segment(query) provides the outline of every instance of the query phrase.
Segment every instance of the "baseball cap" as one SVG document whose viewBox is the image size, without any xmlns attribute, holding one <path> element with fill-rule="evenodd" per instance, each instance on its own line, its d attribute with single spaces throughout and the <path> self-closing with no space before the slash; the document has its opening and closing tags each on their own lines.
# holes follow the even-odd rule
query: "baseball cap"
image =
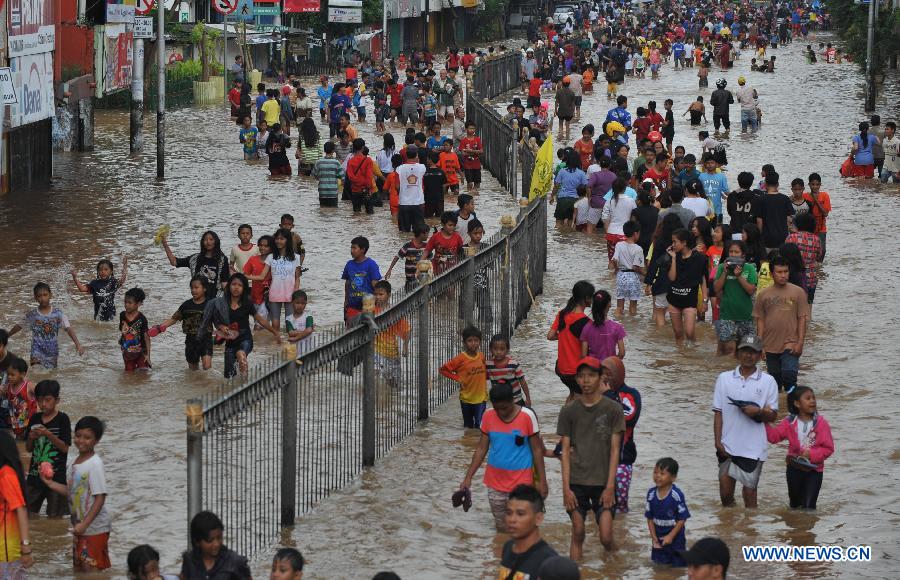
<svg viewBox="0 0 900 580">
<path fill-rule="evenodd" d="M 710 537 L 706 537 L 701 539 L 694 543 L 690 550 L 679 553 L 688 565 L 720 564 L 723 568 L 723 573 L 727 571 L 730 559 L 730 553 L 726 544 L 721 539 Z"/>
<path fill-rule="evenodd" d="M 763 347 L 761 339 L 755 335 L 750 334 L 744 336 L 738 344 L 737 349 L 738 350 L 745 348 L 749 348 L 755 351 L 759 352 L 763 352 Z"/>
<path fill-rule="evenodd" d="M 581 367 L 586 366 L 598 372 L 602 372 L 602 365 L 600 360 L 595 357 L 587 356 L 580 359 L 577 366 L 577 369 L 581 370 Z"/>
</svg>

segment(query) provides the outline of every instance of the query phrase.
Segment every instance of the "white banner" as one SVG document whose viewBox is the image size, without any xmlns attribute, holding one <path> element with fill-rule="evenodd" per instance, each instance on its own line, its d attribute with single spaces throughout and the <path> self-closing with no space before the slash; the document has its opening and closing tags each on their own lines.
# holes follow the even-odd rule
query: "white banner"
<svg viewBox="0 0 900 580">
<path fill-rule="evenodd" d="M 133 23 L 135 17 L 136 9 L 135 5 L 117 4 L 107 4 L 106 9 L 106 20 L 107 24 L 122 23 L 128 24 Z"/>
<path fill-rule="evenodd" d="M 357 8 L 337 8 L 329 7 L 328 16 L 328 22 L 341 23 L 362 23 L 362 10 Z"/>
<path fill-rule="evenodd" d="M 136 16 L 134 22 L 133 31 L 135 39 L 152 39 L 154 36 L 154 18 L 149 16 Z"/>
<path fill-rule="evenodd" d="M 45 53 L 55 50 L 54 0 L 9 0 L 7 8 L 9 15 L 8 58 Z M 3 22 L 3 27 L 8 23 Z"/>
<path fill-rule="evenodd" d="M 3 68 L 0 68 L 0 104 L 7 105 L 16 104 L 18 101 L 17 97 L 11 69 L 7 67 Z"/>
<path fill-rule="evenodd" d="M 53 53 L 42 53 L 42 54 L 22 56 L 10 59 L 14 85 L 18 98 L 18 103 L 10 106 L 11 127 L 16 127 L 49 118 L 55 114 L 54 105 L 53 76 Z"/>
</svg>

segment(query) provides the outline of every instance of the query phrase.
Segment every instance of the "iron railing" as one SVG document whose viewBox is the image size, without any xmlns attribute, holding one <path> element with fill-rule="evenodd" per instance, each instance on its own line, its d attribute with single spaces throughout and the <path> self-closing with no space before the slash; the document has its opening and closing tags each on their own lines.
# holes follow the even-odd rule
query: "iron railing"
<svg viewBox="0 0 900 580">
<path fill-rule="evenodd" d="M 250 557 L 260 554 L 278 538 L 282 526 L 294 525 L 297 514 L 307 512 L 321 499 L 352 482 L 365 466 L 370 466 L 415 429 L 416 424 L 455 394 L 458 386 L 439 374 L 438 367 L 461 351 L 460 330 L 466 325 L 477 325 L 487 339 L 494 334 L 510 335 L 528 312 L 534 297 L 542 292 L 546 261 L 547 203 L 542 197 L 502 220 L 502 230 L 489 239 L 474 256 L 463 256 L 440 276 L 398 296 L 389 308 L 373 316 L 364 316 L 351 328 L 340 326 L 314 331 L 311 342 L 294 360 L 293 353 L 276 355 L 254 369 L 243 382 L 227 382 L 203 399 L 191 399 L 187 405 L 188 520 L 201 510 L 212 510 L 225 520 L 227 545 Z"/>
</svg>

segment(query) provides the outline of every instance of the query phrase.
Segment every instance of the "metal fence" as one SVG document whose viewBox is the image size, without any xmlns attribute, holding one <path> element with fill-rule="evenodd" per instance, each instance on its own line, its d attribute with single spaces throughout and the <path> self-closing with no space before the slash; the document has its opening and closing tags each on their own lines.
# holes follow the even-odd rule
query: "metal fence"
<svg viewBox="0 0 900 580">
<path fill-rule="evenodd" d="M 252 558 L 264 551 L 278 538 L 282 526 L 293 525 L 297 514 L 309 511 L 319 500 L 353 481 L 360 471 L 384 455 L 457 391 L 458 386 L 439 374 L 439 367 L 462 350 L 460 331 L 467 325 L 476 325 L 486 338 L 499 333 L 510 335 L 528 312 L 534 297 L 542 292 L 546 260 L 547 204 L 543 198 L 520 208 L 517 216 L 505 216 L 500 230 L 473 256 L 464 256 L 441 275 L 406 292 L 397 291 L 390 307 L 372 316 L 363 316 L 353 327 L 338 326 L 315 331 L 295 360 L 292 353 L 272 357 L 251 371 L 246 380 L 225 383 L 202 400 L 193 398 L 187 405 L 188 519 L 201 510 L 212 510 L 225 520 L 227 545 Z"/>
</svg>

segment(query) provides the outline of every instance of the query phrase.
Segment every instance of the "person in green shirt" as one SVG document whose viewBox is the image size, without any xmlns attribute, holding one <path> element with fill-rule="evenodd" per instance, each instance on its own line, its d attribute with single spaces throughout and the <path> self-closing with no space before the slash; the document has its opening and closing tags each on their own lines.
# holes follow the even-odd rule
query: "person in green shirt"
<svg viewBox="0 0 900 580">
<path fill-rule="evenodd" d="M 716 324 L 718 340 L 717 355 L 733 355 L 737 342 L 745 336 L 755 334 L 755 328 L 752 314 L 753 308 L 753 298 L 758 280 L 755 264 L 745 261 L 746 249 L 744 242 L 735 240 L 728 243 L 727 248 L 728 257 L 719 263 L 714 282 L 714 289 L 719 301 L 719 319 Z"/>
</svg>

